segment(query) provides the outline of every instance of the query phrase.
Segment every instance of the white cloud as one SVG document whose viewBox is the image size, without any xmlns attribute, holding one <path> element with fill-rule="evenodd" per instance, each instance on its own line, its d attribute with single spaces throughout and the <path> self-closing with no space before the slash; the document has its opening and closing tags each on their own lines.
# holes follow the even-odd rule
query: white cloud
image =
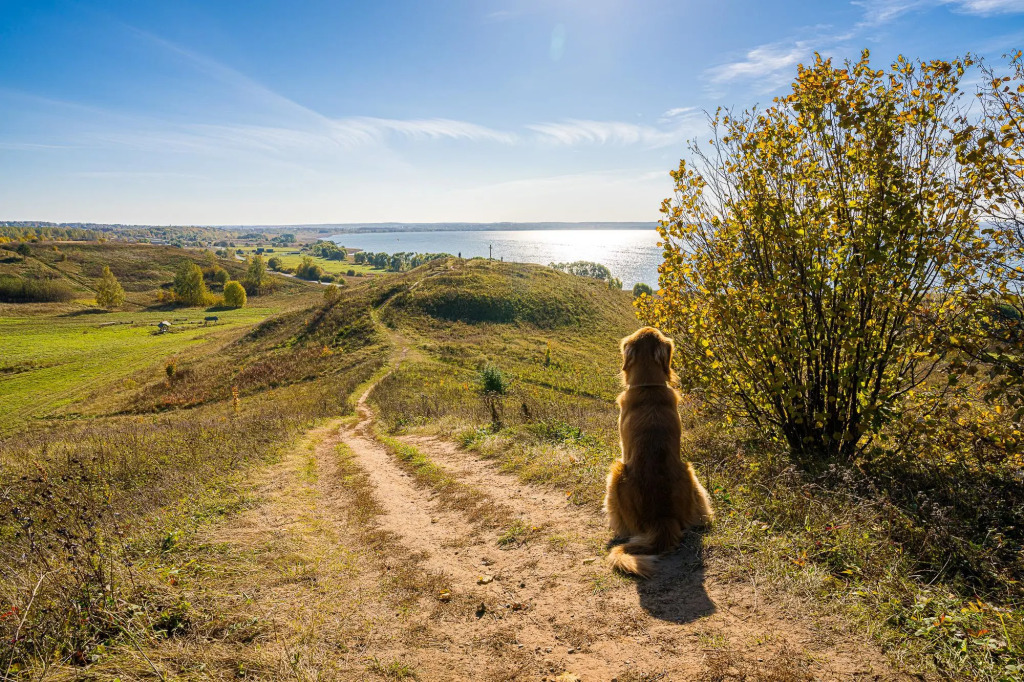
<svg viewBox="0 0 1024 682">
<path fill-rule="evenodd" d="M 669 123 L 674 121 L 683 116 L 691 115 L 696 111 L 696 107 L 679 107 L 670 109 L 662 113 L 658 120 L 661 123 Z"/>
<path fill-rule="evenodd" d="M 766 90 L 774 89 L 792 75 L 795 66 L 813 53 L 814 47 L 810 41 L 797 41 L 791 44 L 775 43 L 762 45 L 747 52 L 745 59 L 709 68 L 703 73 L 709 82 L 720 85 L 739 80 L 762 80 Z"/>
<path fill-rule="evenodd" d="M 952 4 L 956 5 L 958 10 L 964 13 L 986 16 L 1001 14 L 1020 13 L 1024 12 L 1024 0 L 952 0 Z"/>
<path fill-rule="evenodd" d="M 466 140 L 477 142 L 495 142 L 510 145 L 517 141 L 517 136 L 512 133 L 500 131 L 480 125 L 463 121 L 442 118 L 403 120 L 362 117 L 346 119 L 335 123 L 341 129 L 372 130 L 380 133 L 389 132 L 397 133 L 415 140 L 432 140 L 443 139 Z"/>
<path fill-rule="evenodd" d="M 700 125 L 701 117 L 692 109 L 685 110 L 677 109 L 675 114 L 669 121 L 672 125 L 657 127 L 617 121 L 572 120 L 527 125 L 527 128 L 535 133 L 541 141 L 563 145 L 597 144 L 638 145 L 650 148 L 669 146 L 682 143 L 691 138 L 701 129 Z"/>
<path fill-rule="evenodd" d="M 216 152 L 225 149 L 243 149 L 273 153 L 286 153 L 301 151 L 313 154 L 330 153 L 364 146 L 385 144 L 391 135 L 415 141 L 462 140 L 510 145 L 516 143 L 517 135 L 466 122 L 448 119 L 423 119 L 405 120 L 368 117 L 352 117 L 332 120 L 327 119 L 317 124 L 299 127 L 240 125 L 193 124 L 182 126 L 160 125 L 110 133 L 100 133 L 89 136 L 92 140 L 147 151 L 199 151 Z"/>
<path fill-rule="evenodd" d="M 1024 12 L 1024 0 L 859 0 L 851 3 L 864 9 L 864 18 L 860 26 L 876 26 L 888 23 L 910 12 L 941 6 L 950 6 L 954 12 L 982 16 L 989 16 Z"/>
</svg>

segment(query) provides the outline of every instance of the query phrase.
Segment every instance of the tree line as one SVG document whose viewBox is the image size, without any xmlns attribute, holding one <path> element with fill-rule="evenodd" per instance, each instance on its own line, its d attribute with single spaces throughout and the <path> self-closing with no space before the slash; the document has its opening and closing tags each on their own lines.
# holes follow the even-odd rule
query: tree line
<svg viewBox="0 0 1024 682">
<path fill-rule="evenodd" d="M 398 272 L 411 269 L 437 259 L 453 257 L 448 253 L 429 253 L 399 252 L 392 254 L 381 252 L 358 251 L 353 256 L 355 263 L 368 265 L 392 272 Z"/>
</svg>

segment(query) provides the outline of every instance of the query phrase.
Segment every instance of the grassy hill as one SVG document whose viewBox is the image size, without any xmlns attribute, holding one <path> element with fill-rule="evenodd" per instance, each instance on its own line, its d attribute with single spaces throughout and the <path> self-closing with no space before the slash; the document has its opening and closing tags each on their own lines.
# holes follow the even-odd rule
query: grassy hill
<svg viewBox="0 0 1024 682">
<path fill-rule="evenodd" d="M 394 609 L 404 615 L 425 607 L 438 628 L 457 616 L 438 600 L 435 576 L 417 587 L 380 548 L 395 540 L 372 525 L 363 530 L 381 577 L 372 589 L 346 569 L 307 582 L 291 543 L 240 555 L 202 540 L 207 526 L 229 525 L 266 501 L 253 485 L 280 458 L 299 479 L 298 505 L 320 485 L 355 495 L 345 518 L 356 525 L 381 513 L 365 498 L 366 475 L 337 444 L 341 477 L 318 483 L 316 459 L 302 439 L 326 420 L 354 420 L 355 400 L 371 381 L 378 440 L 433 497 L 478 509 L 478 494 L 407 439 L 442 437 L 596 516 L 608 464 L 618 453 L 615 396 L 620 389 L 618 340 L 637 326 L 629 295 L 598 282 L 531 265 L 451 259 L 344 287 L 339 300 L 326 302 L 321 286 L 290 280 L 209 328 L 196 323 L 205 311 L 187 310 L 179 333 L 154 336 L 146 323 L 177 313 L 146 307 L 182 258 L 203 259 L 202 254 L 160 247 L 63 244 L 1 267 L 21 277 L 51 272 L 78 287 L 80 301 L 0 306 L 0 340 L 13 351 L 3 358 L 4 438 L 0 442 L 0 562 L 0 607 L 18 606 L 24 621 L 0 620 L 0 664 L 9 659 L 13 670 L 39 670 L 43 660 L 115 670 L 129 664 L 145 672 L 146 661 L 134 656 L 140 645 L 165 668 L 186 674 L 172 652 L 178 647 L 224 650 L 221 671 L 250 669 L 254 637 L 270 643 L 285 625 L 227 599 L 219 583 L 265 551 L 266 576 L 282 574 L 280 585 L 318 585 L 330 579 L 401 596 Z M 867 632 L 887 648 L 896 664 L 927 674 L 1010 680 L 1022 631 L 1019 589 L 1009 584 L 1001 594 L 951 579 L 921 580 L 927 552 L 953 537 L 953 523 L 928 531 L 894 501 L 870 496 L 855 469 L 816 478 L 794 467 L 782 448 L 722 419 L 695 394 L 683 397 L 684 455 L 694 462 L 718 509 L 715 527 L 700 539 L 702 567 L 724 581 L 753 582 L 766 598 L 796 601 L 802 619 L 829 622 L 844 636 Z M 105 263 L 131 288 L 132 312 L 87 314 L 90 280 Z M 546 531 L 515 524 L 501 528 L 501 548 L 526 546 Z M 376 658 L 355 662 L 357 672 L 393 677 L 406 668 Z M 593 594 L 623 588 L 594 566 Z M 295 641 L 315 641 L 324 629 L 313 628 Z M 571 539 L 553 536 L 544 540 L 556 549 Z M 272 677 L 286 668 L 267 668 L 256 677 Z M 424 645 L 409 633 L 407 647 Z"/>
</svg>

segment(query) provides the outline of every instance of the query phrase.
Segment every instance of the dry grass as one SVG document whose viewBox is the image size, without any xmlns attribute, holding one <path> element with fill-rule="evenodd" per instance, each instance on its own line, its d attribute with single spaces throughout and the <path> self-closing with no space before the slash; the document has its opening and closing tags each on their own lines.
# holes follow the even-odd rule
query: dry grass
<svg viewBox="0 0 1024 682">
<path fill-rule="evenodd" d="M 958 415 L 934 423 L 923 440 L 863 462 L 812 472 L 798 469 L 779 446 L 733 424 L 693 395 L 681 407 L 687 434 L 684 450 L 714 498 L 719 519 L 705 541 L 718 566 L 730 566 L 734 578 L 752 582 L 767 598 L 799 600 L 857 630 L 871 632 L 901 665 L 946 675 L 998 680 L 1024 675 L 1024 604 L 1019 587 L 1019 509 L 1019 466 L 977 465 L 985 436 L 957 431 Z M 567 493 L 577 503 L 597 506 L 607 465 L 617 454 L 615 394 L 619 361 L 615 339 L 632 330 L 632 325 L 610 322 L 597 331 L 585 324 L 570 335 L 564 330 L 516 323 L 441 323 L 411 312 L 409 303 L 401 300 L 388 317 L 399 333 L 417 342 L 422 355 L 381 382 L 373 398 L 390 432 L 413 431 L 447 436 L 532 483 L 551 485 Z M 496 428 L 484 397 L 475 389 L 478 370 L 490 363 L 512 378 L 512 388 L 501 401 L 501 428 Z M 549 363 L 544 353 L 548 343 L 553 349 Z M 897 427 L 891 442 L 903 442 Z M 574 340 L 584 353 L 573 352 Z"/>
</svg>

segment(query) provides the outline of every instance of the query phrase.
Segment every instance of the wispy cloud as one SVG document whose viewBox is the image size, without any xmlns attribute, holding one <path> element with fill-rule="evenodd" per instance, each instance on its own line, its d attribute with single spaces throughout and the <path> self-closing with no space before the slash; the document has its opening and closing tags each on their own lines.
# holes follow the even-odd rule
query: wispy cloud
<svg viewBox="0 0 1024 682">
<path fill-rule="evenodd" d="M 951 4 L 955 5 L 958 11 L 970 14 L 975 14 L 983 16 L 1002 14 L 1020 13 L 1024 12 L 1024 0 L 951 0 Z"/>
<path fill-rule="evenodd" d="M 511 20 L 519 16 L 519 12 L 505 9 L 506 10 L 498 10 L 490 12 L 484 15 L 484 23 L 497 23 Z"/>
<path fill-rule="evenodd" d="M 861 20 L 845 33 L 779 41 L 758 46 L 748 51 L 744 58 L 709 68 L 704 73 L 705 80 L 710 84 L 722 86 L 736 82 L 759 81 L 759 91 L 770 92 L 785 84 L 793 75 L 795 66 L 810 57 L 815 51 L 827 54 L 839 48 L 840 44 L 853 38 L 862 38 L 868 30 L 892 22 L 909 13 L 944 6 L 954 12 L 982 16 L 1017 13 L 1024 13 L 1024 0 L 855 0 L 851 3 L 864 11 Z M 804 31 L 816 31 L 830 27 L 824 26 L 806 27 Z"/>
<path fill-rule="evenodd" d="M 1024 0 L 858 0 L 851 3 L 864 9 L 864 18 L 859 26 L 879 26 L 895 20 L 902 16 L 912 12 L 942 6 L 949 6 L 954 12 L 981 16 L 990 16 L 1003 14 L 1024 13 Z"/>
<path fill-rule="evenodd" d="M 335 122 L 336 128 L 344 130 L 371 131 L 377 134 L 386 133 L 396 133 L 415 140 L 435 140 L 442 139 L 465 140 L 477 142 L 495 142 L 508 145 L 516 143 L 518 136 L 513 133 L 500 131 L 480 125 L 463 121 L 442 118 L 403 120 L 364 117 L 347 119 Z"/>
<path fill-rule="evenodd" d="M 416 141 L 463 140 L 474 142 L 489 142 L 510 145 L 517 141 L 516 135 L 467 122 L 447 119 L 402 120 L 367 117 L 354 117 L 342 119 L 325 119 L 321 125 L 302 127 L 196 124 L 174 126 L 169 124 L 124 131 L 96 133 L 88 136 L 93 141 L 118 145 L 144 151 L 194 152 L 199 151 L 215 152 L 225 149 L 241 149 L 284 154 L 299 151 L 315 154 L 324 154 L 366 146 L 384 144 L 393 136 Z"/>
<path fill-rule="evenodd" d="M 236 100 L 246 120 L 196 120 L 193 110 L 185 120 L 172 114 L 162 116 L 80 107 L 67 103 L 42 100 L 38 103 L 53 112 L 70 106 L 74 114 L 63 119 L 62 136 L 78 145 L 94 148 L 112 147 L 150 154 L 163 153 L 228 157 L 246 152 L 278 159 L 315 162 L 353 156 L 358 149 L 368 150 L 361 156 L 392 154 L 394 164 L 404 163 L 400 156 L 401 144 L 459 143 L 510 146 L 633 146 L 650 149 L 674 146 L 698 135 L 705 125 L 702 114 L 691 107 L 676 107 L 662 113 L 654 124 L 644 125 L 624 121 L 575 119 L 539 122 L 503 129 L 454 118 L 389 118 L 366 116 L 330 116 L 287 98 L 232 68 L 145 31 L 128 27 L 132 34 L 149 45 L 181 59 L 187 65 L 218 83 L 223 98 Z M 0 140 L 0 148 L 19 146 L 57 147 L 66 140 L 9 140 Z"/>
<path fill-rule="evenodd" d="M 677 122 L 681 117 L 688 116 L 692 116 L 696 111 L 696 107 L 679 107 L 670 109 L 662 113 L 658 120 L 661 123 L 668 123 Z"/>
<path fill-rule="evenodd" d="M 824 41 L 796 40 L 798 41 L 770 43 L 756 47 L 745 54 L 744 58 L 709 69 L 703 73 L 703 78 L 713 85 L 722 86 L 738 81 L 749 82 L 757 82 L 756 89 L 760 92 L 769 92 L 786 83 L 793 76 L 794 68 L 802 61 L 808 58 Z M 847 36 L 839 36 L 832 40 L 842 39 Z"/>
<path fill-rule="evenodd" d="M 667 119 L 663 116 L 661 122 L 670 124 L 659 127 L 616 121 L 574 120 L 534 124 L 525 127 L 534 132 L 540 141 L 562 145 L 599 144 L 636 145 L 652 148 L 669 146 L 681 143 L 691 138 L 700 130 L 702 116 L 692 108 L 670 110 L 676 113 Z"/>
</svg>

